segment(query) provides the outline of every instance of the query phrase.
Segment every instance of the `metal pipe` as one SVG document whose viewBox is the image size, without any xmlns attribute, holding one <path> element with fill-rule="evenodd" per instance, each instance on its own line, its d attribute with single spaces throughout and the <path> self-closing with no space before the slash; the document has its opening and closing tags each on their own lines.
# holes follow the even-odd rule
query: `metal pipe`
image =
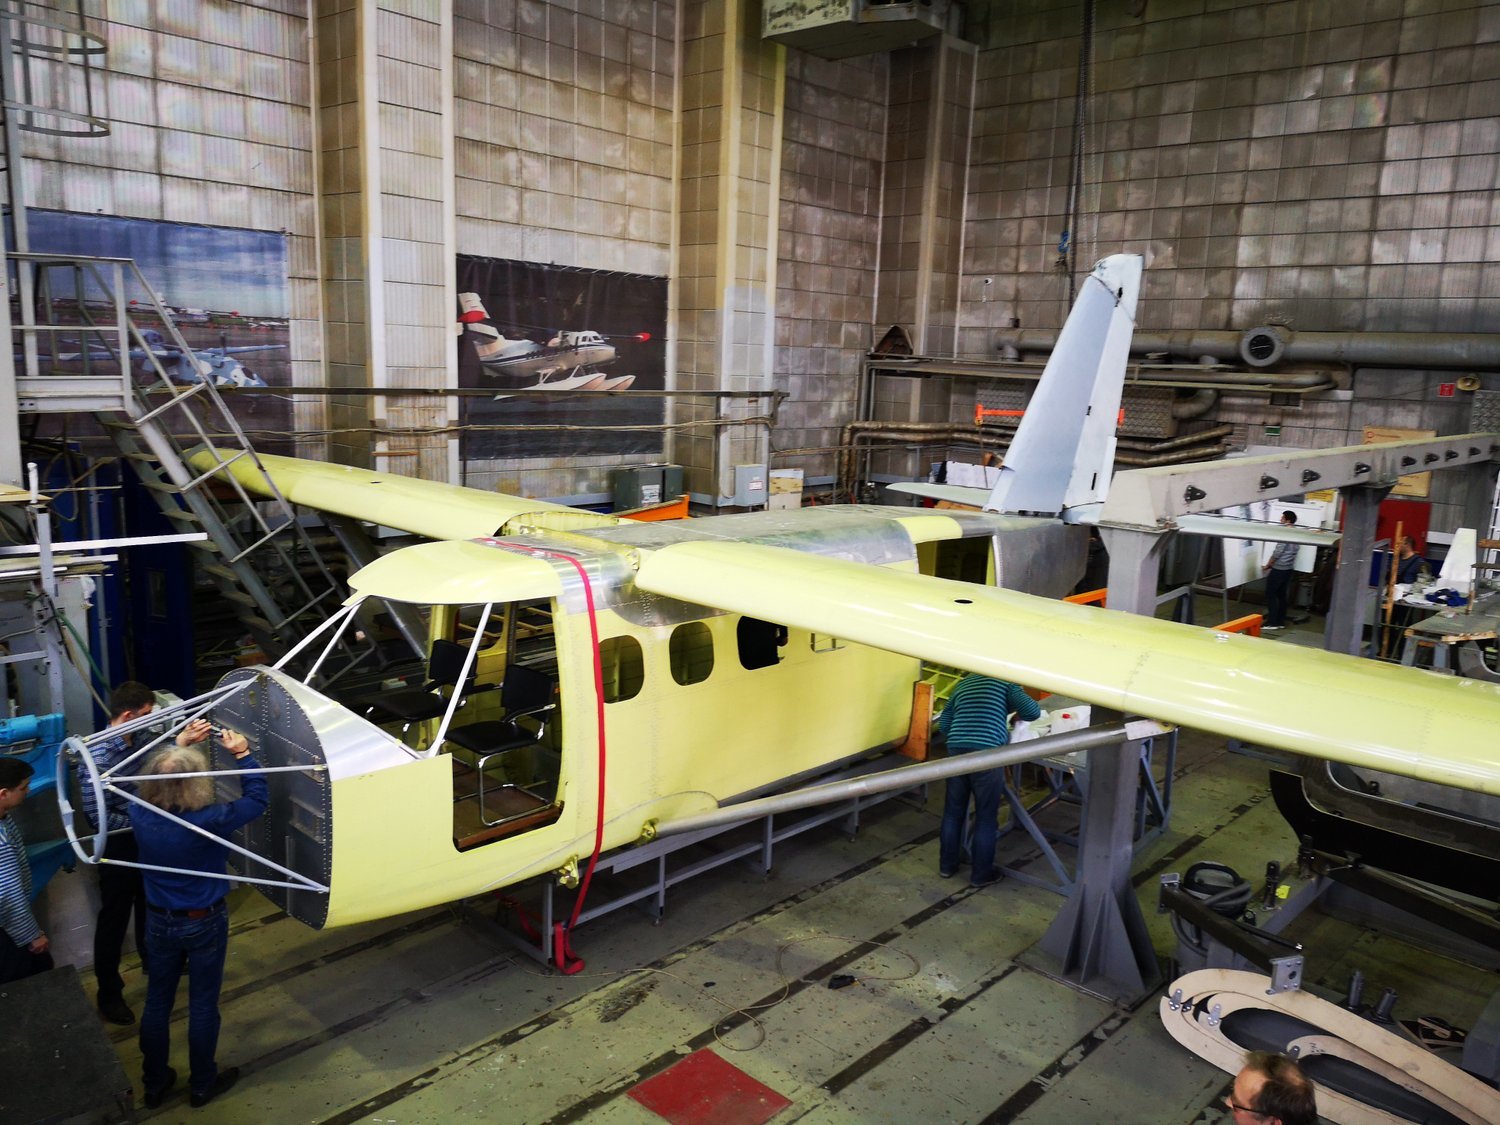
<svg viewBox="0 0 1500 1125">
<path fill-rule="evenodd" d="M 1220 443 L 1212 445 L 1187 447 L 1158 454 L 1146 454 L 1117 450 L 1115 456 L 1115 464 L 1132 467 L 1146 467 L 1203 461 L 1221 457 L 1230 450 L 1226 444 Z"/>
<path fill-rule="evenodd" d="M 1211 387 L 1193 391 L 1187 398 L 1175 400 L 1170 406 L 1171 417 L 1176 420 L 1187 420 L 1199 418 L 1208 413 L 1218 401 L 1219 392 Z"/>
<path fill-rule="evenodd" d="M 1121 725 L 1069 732 L 1038 739 L 870 774 L 863 777 L 820 785 L 728 806 L 655 825 L 656 837 L 731 824 L 844 799 L 902 789 L 953 776 L 1030 761 L 1045 757 L 1119 743 L 1140 735 Z"/>
<path fill-rule="evenodd" d="M 1118 441 L 1118 448 L 1148 453 L 1155 453 L 1212 442 L 1233 435 L 1234 427 L 1230 424 L 1222 424 L 1195 433 L 1157 442 L 1123 438 Z"/>
<path fill-rule="evenodd" d="M 1342 363 L 1354 366 L 1368 366 L 1500 370 L 1500 334 L 1484 333 L 1306 332 L 1297 332 L 1279 325 L 1275 330 L 1285 344 L 1279 359 L 1290 362 Z M 1242 360 L 1241 345 L 1247 333 L 1234 331 L 1135 332 L 1131 345 L 1132 355 L 1162 354 L 1195 360 L 1203 354 L 1238 362 Z M 997 347 L 1011 346 L 1022 352 L 1052 351 L 1060 330 L 1032 329 L 1003 333 L 996 338 Z M 1265 332 L 1262 327 L 1250 332 Z"/>
<path fill-rule="evenodd" d="M 893 441 L 912 438 L 972 443 L 983 437 L 993 438 L 1001 445 L 1007 445 L 1015 430 L 1015 424 L 975 427 L 972 422 L 960 423 L 944 422 L 922 423 L 861 420 L 848 423 L 841 429 L 836 470 L 836 495 L 846 495 L 853 484 L 855 474 L 854 459 L 856 451 L 854 443 L 857 436 L 862 435 Z"/>
</svg>

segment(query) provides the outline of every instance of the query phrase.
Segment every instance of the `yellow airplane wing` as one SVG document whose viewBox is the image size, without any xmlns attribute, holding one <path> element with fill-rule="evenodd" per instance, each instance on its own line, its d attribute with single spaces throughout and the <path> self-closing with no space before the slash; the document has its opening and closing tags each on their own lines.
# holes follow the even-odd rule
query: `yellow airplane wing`
<svg viewBox="0 0 1500 1125">
<path fill-rule="evenodd" d="M 642 557 L 636 584 L 646 590 L 1071 695 L 1103 706 L 1282 749 L 1500 796 L 1500 686 L 1294 646 L 895 570 L 753 544 L 695 542 L 672 545 Z"/>
<path fill-rule="evenodd" d="M 518 516 L 540 513 L 566 513 L 570 519 L 588 515 L 568 506 L 394 474 L 273 455 L 260 454 L 264 475 L 245 457 L 231 463 L 227 469 L 251 495 L 271 496 L 264 483 L 268 476 L 286 499 L 294 504 L 370 522 L 435 539 L 471 539 L 495 534 L 504 523 Z M 229 451 L 200 449 L 187 460 L 195 472 L 203 473 L 231 459 Z M 594 517 L 600 523 L 616 522 L 608 517 Z"/>
</svg>

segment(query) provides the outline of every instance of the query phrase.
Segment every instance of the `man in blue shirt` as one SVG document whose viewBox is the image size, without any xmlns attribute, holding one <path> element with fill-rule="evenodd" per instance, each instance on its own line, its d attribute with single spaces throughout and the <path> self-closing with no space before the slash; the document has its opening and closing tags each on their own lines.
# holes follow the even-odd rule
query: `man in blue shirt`
<svg viewBox="0 0 1500 1125">
<path fill-rule="evenodd" d="M 245 772 L 241 777 L 241 796 L 235 801 L 215 804 L 213 777 L 173 776 L 199 774 L 209 768 L 205 754 L 194 747 L 174 746 L 154 756 L 147 771 L 157 777 L 140 783 L 140 796 L 155 809 L 133 804 L 129 812 L 142 863 L 174 871 L 147 869 L 144 874 L 148 922 L 147 946 L 148 992 L 140 1030 L 146 1107 L 158 1107 L 178 1076 L 168 1064 L 170 1016 L 181 974 L 186 969 L 189 979 L 190 1104 L 197 1109 L 232 1087 L 239 1077 L 238 1067 L 218 1070 L 215 1059 L 220 1023 L 218 1003 L 227 951 L 226 848 L 213 837 L 227 839 L 236 829 L 261 817 L 269 803 L 268 786 L 243 736 L 227 729 L 220 734 L 221 743 Z"/>
<path fill-rule="evenodd" d="M 1040 706 L 1018 685 L 971 672 L 958 682 L 937 722 L 950 755 L 992 749 L 1010 743 L 1010 712 L 1029 722 L 1040 717 Z M 943 878 L 953 877 L 959 867 L 963 829 L 971 798 L 974 806 L 975 826 L 971 852 L 971 885 L 983 886 L 999 879 L 995 864 L 999 806 L 1003 787 L 1003 767 L 955 776 L 947 780 L 944 810 L 940 830 L 939 872 Z"/>
<path fill-rule="evenodd" d="M 127 800 L 116 792 L 104 792 L 104 817 L 108 836 L 98 869 L 100 904 L 94 935 L 94 970 L 97 987 L 97 1005 L 102 1017 L 120 1026 L 135 1023 L 135 1015 L 123 999 L 124 981 L 119 969 L 125 937 L 134 914 L 136 946 L 144 965 L 146 942 L 145 900 L 140 870 L 123 864 L 137 861 L 136 843 L 130 824 Z M 137 681 L 125 681 L 112 690 L 108 703 L 111 729 L 152 713 L 156 696 L 150 687 Z M 94 745 L 90 754 L 99 772 L 115 768 L 138 750 L 137 736 L 114 735 Z M 91 834 L 100 824 L 98 797 L 86 766 L 80 760 L 75 766 L 80 792 L 80 803 Z M 202 742 L 209 735 L 209 724 L 201 719 L 187 725 L 177 736 L 178 746 Z"/>
</svg>

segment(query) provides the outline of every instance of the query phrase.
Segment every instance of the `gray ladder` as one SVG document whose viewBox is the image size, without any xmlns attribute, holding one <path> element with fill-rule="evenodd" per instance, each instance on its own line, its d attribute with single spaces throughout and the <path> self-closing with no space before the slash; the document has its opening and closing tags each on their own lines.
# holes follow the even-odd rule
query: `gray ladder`
<svg viewBox="0 0 1500 1125">
<path fill-rule="evenodd" d="M 337 611 L 345 595 L 295 512 L 264 468 L 248 438 L 207 374 L 192 384 L 173 384 L 151 344 L 127 311 L 126 288 L 143 293 L 171 344 L 185 355 L 193 354 L 169 313 L 132 260 L 14 253 L 7 256 L 38 299 L 22 302 L 15 354 L 25 356 L 25 374 L 16 378 L 21 409 L 28 412 L 85 411 L 97 413 L 117 450 L 133 467 L 164 513 L 180 530 L 205 532 L 199 570 L 208 574 L 245 629 L 269 658 L 282 656 Z M 331 657 L 334 673 L 375 657 L 374 640 L 366 638 L 353 647 L 345 640 Z M 79 323 L 56 324 L 38 320 L 37 311 L 71 308 Z M 190 451 L 210 451 L 213 464 L 197 474 L 187 463 Z M 254 497 L 231 470 L 248 468 L 256 479 Z M 81 372 L 52 370 L 52 361 L 66 353 Z"/>
</svg>

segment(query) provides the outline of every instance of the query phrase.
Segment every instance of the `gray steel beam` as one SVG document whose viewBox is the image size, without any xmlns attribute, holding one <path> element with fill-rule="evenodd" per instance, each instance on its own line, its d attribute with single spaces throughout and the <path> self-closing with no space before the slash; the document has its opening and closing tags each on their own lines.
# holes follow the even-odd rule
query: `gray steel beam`
<svg viewBox="0 0 1500 1125">
<path fill-rule="evenodd" d="M 1300 495 L 1313 490 L 1392 481 L 1406 474 L 1493 462 L 1500 451 L 1500 433 L 1475 433 L 1439 438 L 1354 446 L 1132 470 L 1116 474 L 1099 517 L 1099 523 L 1142 528 L 1171 527 L 1181 515 L 1210 512 L 1255 501 Z"/>
</svg>

